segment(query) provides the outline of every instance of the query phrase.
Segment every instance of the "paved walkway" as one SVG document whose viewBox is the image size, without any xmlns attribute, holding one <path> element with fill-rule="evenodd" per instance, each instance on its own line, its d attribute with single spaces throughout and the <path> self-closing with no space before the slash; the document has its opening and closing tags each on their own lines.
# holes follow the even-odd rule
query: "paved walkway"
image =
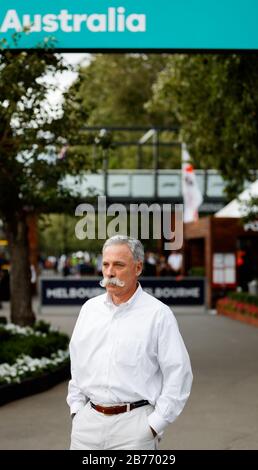
<svg viewBox="0 0 258 470">
<path fill-rule="evenodd" d="M 191 357 L 194 376 L 192 394 L 185 409 L 176 422 L 167 428 L 160 448 L 168 450 L 191 449 L 258 449 L 258 443 L 258 329 L 226 318 L 206 314 L 197 309 L 177 309 L 176 314 L 180 328 Z M 0 408 L 0 449 L 66 449 L 69 445 L 70 419 L 65 401 L 68 383 L 63 383 L 46 392 L 10 403 Z M 71 332 L 77 315 L 60 309 L 54 314 L 46 311 L 42 316 L 64 331 Z"/>
</svg>

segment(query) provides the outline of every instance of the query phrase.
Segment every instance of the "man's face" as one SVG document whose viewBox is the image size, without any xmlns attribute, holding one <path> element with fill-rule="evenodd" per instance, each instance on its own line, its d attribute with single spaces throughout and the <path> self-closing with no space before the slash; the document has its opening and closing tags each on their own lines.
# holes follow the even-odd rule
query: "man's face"
<svg viewBox="0 0 258 470">
<path fill-rule="evenodd" d="M 122 287 L 110 284 L 106 286 L 107 291 L 111 294 L 118 295 L 124 295 L 132 289 L 134 288 L 137 282 L 137 279 L 142 269 L 142 263 L 139 261 L 135 261 L 131 252 L 128 246 L 124 244 L 115 244 L 117 245 L 112 245 L 106 248 L 103 253 L 102 270 L 104 278 L 111 278 L 115 277 L 124 282 L 124 286 Z"/>
</svg>

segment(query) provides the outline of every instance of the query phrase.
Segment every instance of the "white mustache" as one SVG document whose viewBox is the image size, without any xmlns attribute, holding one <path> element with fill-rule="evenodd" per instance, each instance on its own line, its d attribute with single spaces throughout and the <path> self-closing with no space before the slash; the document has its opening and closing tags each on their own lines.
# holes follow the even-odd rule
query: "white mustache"
<svg viewBox="0 0 258 470">
<path fill-rule="evenodd" d="M 111 278 L 105 277 L 99 283 L 101 287 L 106 287 L 108 285 L 114 285 L 119 287 L 123 287 L 125 286 L 125 282 L 122 281 L 115 277 Z"/>
</svg>

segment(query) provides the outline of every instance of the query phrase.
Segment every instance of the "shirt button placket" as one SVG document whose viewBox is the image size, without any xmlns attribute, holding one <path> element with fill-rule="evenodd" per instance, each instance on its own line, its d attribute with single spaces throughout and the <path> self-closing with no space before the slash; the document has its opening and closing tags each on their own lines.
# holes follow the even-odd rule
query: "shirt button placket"
<svg viewBox="0 0 258 470">
<path fill-rule="evenodd" d="M 116 333 L 118 321 L 118 312 L 116 311 L 113 316 L 110 327 L 109 336 L 109 341 L 107 358 L 106 363 L 106 381 L 107 387 L 105 390 L 105 394 L 107 398 L 107 402 L 110 397 L 111 399 L 110 388 L 110 371 L 111 367 L 112 355 L 114 348 L 114 338 L 116 338 Z"/>
</svg>

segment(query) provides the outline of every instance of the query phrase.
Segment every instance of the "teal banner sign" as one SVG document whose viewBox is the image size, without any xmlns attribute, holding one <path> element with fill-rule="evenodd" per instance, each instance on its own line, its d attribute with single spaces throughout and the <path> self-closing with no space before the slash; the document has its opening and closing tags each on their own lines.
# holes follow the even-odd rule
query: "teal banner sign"
<svg viewBox="0 0 258 470">
<path fill-rule="evenodd" d="M 7 47 L 23 49 L 40 47 L 47 39 L 59 50 L 137 49 L 190 50 L 258 50 L 258 0 L 121 0 L 117 1 L 106 0 L 0 0 L 0 35 L 1 47 Z M 13 41 L 13 36 L 17 37 L 17 32 L 19 37 L 17 42 Z"/>
</svg>

